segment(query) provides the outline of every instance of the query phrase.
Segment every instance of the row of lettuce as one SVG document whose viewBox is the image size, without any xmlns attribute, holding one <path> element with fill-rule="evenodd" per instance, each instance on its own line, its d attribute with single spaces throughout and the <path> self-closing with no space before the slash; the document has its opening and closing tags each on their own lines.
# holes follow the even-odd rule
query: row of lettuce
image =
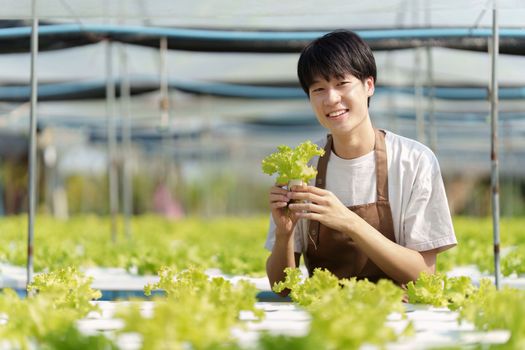
<svg viewBox="0 0 525 350">
<path fill-rule="evenodd" d="M 276 292 L 289 288 L 291 298 L 311 316 L 309 332 L 302 336 L 291 336 L 263 333 L 251 345 L 241 344 L 232 330 L 246 328 L 246 322 L 240 319 L 241 312 L 251 312 L 253 323 L 264 319 L 264 312 L 256 306 L 255 287 L 249 282 L 242 280 L 234 284 L 220 277 L 209 278 L 201 269 L 191 268 L 181 271 L 164 267 L 159 273 L 159 282 L 145 287 L 145 293 L 149 294 L 154 289 L 163 289 L 166 295 L 155 299 L 152 313 L 145 315 L 141 310 L 141 302 L 121 304 L 113 317 L 122 320 L 122 326 L 111 332 L 88 334 L 79 330 L 77 320 L 102 312 L 92 300 L 100 297 L 100 292 L 90 288 L 91 280 L 74 268 L 65 268 L 37 276 L 29 288 L 29 297 L 22 299 L 12 290 L 6 289 L 0 296 L 0 347 L 14 349 L 120 349 L 122 337 L 131 333 L 139 336 L 140 349 L 261 349 L 357 349 L 364 345 L 384 346 L 389 343 L 409 340 L 414 334 L 414 325 L 408 320 L 403 330 L 395 332 L 388 324 L 388 317 L 394 313 L 406 319 L 402 300 L 407 297 L 409 302 L 445 307 L 458 312 L 458 322 L 470 321 L 480 331 L 502 329 L 510 331 L 510 337 L 506 343 L 493 345 L 481 344 L 457 344 L 457 348 L 464 346 L 472 348 L 522 349 L 525 345 L 525 323 L 522 316 L 525 312 L 525 291 L 508 288 L 497 291 L 488 280 L 483 280 L 478 288 L 473 286 L 467 277 L 448 278 L 444 275 L 422 275 L 416 283 L 409 283 L 406 292 L 388 280 L 375 284 L 367 281 L 339 280 L 327 271 L 317 270 L 312 278 L 303 280 L 298 269 L 288 269 L 286 280 L 274 286 Z"/>
<path fill-rule="evenodd" d="M 189 266 L 197 266 L 204 269 L 217 268 L 228 274 L 264 276 L 264 264 L 268 253 L 263 247 L 268 227 L 268 217 L 237 218 L 233 217 L 213 219 L 191 218 L 175 221 L 170 221 L 156 216 L 141 216 L 132 218 L 131 238 L 120 234 L 115 243 L 110 239 L 110 219 L 93 216 L 79 216 L 63 222 L 46 216 L 38 216 L 36 220 L 34 251 L 35 271 L 49 271 L 68 266 L 83 268 L 96 266 L 103 267 L 121 267 L 138 274 L 154 274 L 163 266 L 182 268 Z M 439 255 L 438 270 L 445 272 L 456 266 L 475 265 L 483 272 L 489 273 L 493 271 L 492 225 L 490 219 L 455 217 L 454 224 L 459 244 L 456 248 Z M 525 274 L 525 217 L 501 220 L 502 272 L 504 276 Z M 27 217 L 20 216 L 0 219 L 0 262 L 24 267 L 27 257 Z"/>
</svg>

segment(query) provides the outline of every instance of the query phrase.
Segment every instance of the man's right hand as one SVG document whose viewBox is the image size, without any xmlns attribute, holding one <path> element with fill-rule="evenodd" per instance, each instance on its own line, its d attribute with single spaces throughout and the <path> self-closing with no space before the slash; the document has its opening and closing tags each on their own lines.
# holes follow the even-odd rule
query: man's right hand
<svg viewBox="0 0 525 350">
<path fill-rule="evenodd" d="M 288 237 L 293 234 L 294 229 L 297 222 L 298 218 L 287 206 L 290 200 L 287 195 L 288 194 L 288 190 L 284 188 L 284 184 L 276 184 L 275 186 L 271 187 L 269 197 L 271 213 L 276 227 L 275 235 L 283 235 Z"/>
</svg>

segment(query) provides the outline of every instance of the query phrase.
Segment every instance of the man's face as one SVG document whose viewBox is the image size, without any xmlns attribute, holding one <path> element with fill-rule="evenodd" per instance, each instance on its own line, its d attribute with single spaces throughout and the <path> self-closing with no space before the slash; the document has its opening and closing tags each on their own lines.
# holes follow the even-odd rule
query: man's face
<svg viewBox="0 0 525 350">
<path fill-rule="evenodd" d="M 369 77 L 363 82 L 350 74 L 340 77 L 333 77 L 327 80 L 321 77 L 316 78 L 309 88 L 310 103 L 321 125 L 328 129 L 334 135 L 342 134 L 351 132 L 365 120 L 368 116 L 368 107 L 367 103 L 368 97 L 372 96 L 374 92 L 374 83 L 373 78 Z"/>
</svg>

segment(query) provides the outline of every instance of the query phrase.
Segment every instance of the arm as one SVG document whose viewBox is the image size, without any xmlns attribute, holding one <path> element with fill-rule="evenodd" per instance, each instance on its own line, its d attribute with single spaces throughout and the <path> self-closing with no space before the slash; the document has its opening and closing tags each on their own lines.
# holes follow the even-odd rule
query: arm
<svg viewBox="0 0 525 350">
<path fill-rule="evenodd" d="M 296 216 L 320 222 L 324 225 L 349 235 L 379 268 L 398 283 L 406 283 L 412 280 L 416 280 L 422 271 L 433 273 L 435 269 L 437 250 L 432 250 L 421 253 L 405 247 L 391 241 L 357 215 L 343 205 L 332 192 L 310 186 L 294 187 L 294 191 L 288 194 L 288 198 L 309 201 L 309 203 L 298 203 L 290 204 L 289 208 L 294 211 Z"/>
<path fill-rule="evenodd" d="M 298 218 L 294 213 L 287 208 L 289 200 L 287 196 L 288 191 L 278 186 L 271 187 L 269 199 L 272 216 L 276 226 L 275 233 L 275 241 L 271 253 L 266 262 L 266 271 L 271 286 L 285 278 L 284 269 L 288 267 L 294 268 L 299 265 L 300 254 L 294 252 L 294 233 Z M 281 295 L 285 296 L 289 293 L 285 290 Z"/>
<path fill-rule="evenodd" d="M 266 271 L 271 287 L 277 282 L 284 281 L 285 278 L 284 269 L 288 267 L 294 268 L 299 266 L 300 253 L 294 253 L 293 244 L 293 234 L 288 241 L 282 242 L 277 237 L 270 256 L 268 258 L 266 264 Z M 286 296 L 289 291 L 284 292 L 280 294 Z"/>
<path fill-rule="evenodd" d="M 410 281 L 415 281 L 423 271 L 430 273 L 434 273 L 438 249 L 420 252 L 402 246 L 392 241 L 387 238 L 361 218 L 354 214 L 357 218 L 343 231 L 350 235 L 353 239 L 371 260 L 389 276 L 398 283 L 406 284 Z"/>
</svg>

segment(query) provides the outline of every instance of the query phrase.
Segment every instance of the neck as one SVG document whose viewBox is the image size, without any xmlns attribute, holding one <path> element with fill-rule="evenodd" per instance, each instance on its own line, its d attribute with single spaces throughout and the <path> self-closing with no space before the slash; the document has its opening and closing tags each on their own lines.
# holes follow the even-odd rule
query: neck
<svg viewBox="0 0 525 350">
<path fill-rule="evenodd" d="M 345 134 L 333 135 L 333 149 L 337 156 L 344 159 L 351 159 L 359 157 L 369 153 L 369 152 L 373 151 L 375 143 L 375 134 L 370 118 L 366 118 L 361 124 L 356 126 L 353 130 Z"/>
</svg>

